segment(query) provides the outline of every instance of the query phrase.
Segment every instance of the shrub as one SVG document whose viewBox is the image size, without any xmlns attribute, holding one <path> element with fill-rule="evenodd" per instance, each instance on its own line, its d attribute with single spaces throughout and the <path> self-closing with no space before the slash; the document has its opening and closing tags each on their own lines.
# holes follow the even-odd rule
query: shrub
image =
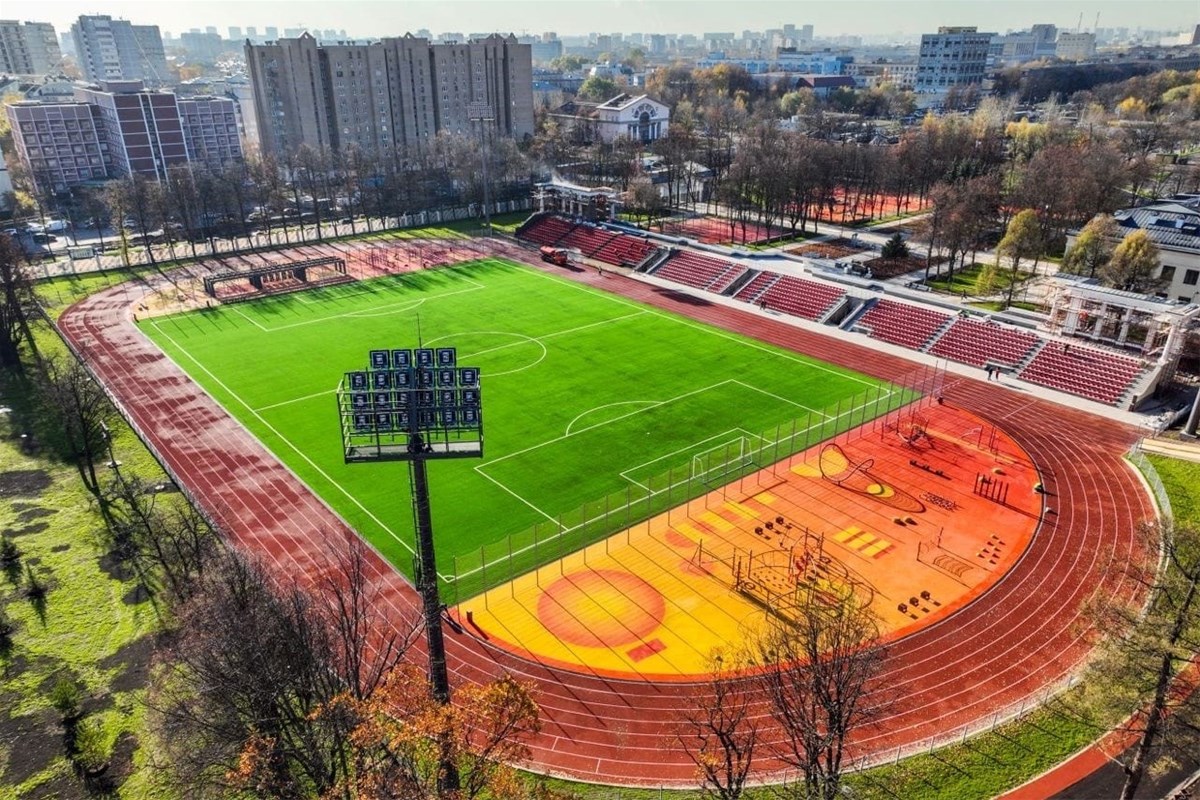
<svg viewBox="0 0 1200 800">
<path fill-rule="evenodd" d="M 58 711 L 63 722 L 68 723 L 78 718 L 81 712 L 81 706 L 82 692 L 77 682 L 69 677 L 63 676 L 58 679 L 51 690 L 50 699 L 52 706 Z"/>
<path fill-rule="evenodd" d="M 107 767 L 111 758 L 111 744 L 100 719 L 92 717 L 81 721 L 75 732 L 75 751 L 74 758 L 79 767 L 88 772 L 94 773 L 99 772 Z"/>
<path fill-rule="evenodd" d="M 15 563 L 19 560 L 21 553 L 14 540 L 8 536 L 0 536 L 0 564 L 6 565 Z"/>
<path fill-rule="evenodd" d="M 882 258 L 893 259 L 900 259 L 909 256 L 909 248 L 907 244 L 900 233 L 894 233 L 884 244 L 881 251 Z"/>
</svg>

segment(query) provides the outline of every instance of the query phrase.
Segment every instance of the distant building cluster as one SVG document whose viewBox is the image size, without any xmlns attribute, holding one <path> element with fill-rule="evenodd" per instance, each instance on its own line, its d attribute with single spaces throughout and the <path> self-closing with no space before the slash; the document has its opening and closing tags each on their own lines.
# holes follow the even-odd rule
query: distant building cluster
<svg viewBox="0 0 1200 800">
<path fill-rule="evenodd" d="M 470 133 L 478 123 L 503 136 L 522 140 L 534 133 L 531 48 L 512 37 L 494 35 L 468 41 L 435 43 L 415 36 L 389 37 L 376 42 L 321 45 L 309 34 L 244 48 L 253 95 L 259 142 L 264 152 L 287 157 L 303 145 L 319 150 L 341 151 L 351 147 L 385 155 L 400 154 L 442 132 Z"/>
</svg>

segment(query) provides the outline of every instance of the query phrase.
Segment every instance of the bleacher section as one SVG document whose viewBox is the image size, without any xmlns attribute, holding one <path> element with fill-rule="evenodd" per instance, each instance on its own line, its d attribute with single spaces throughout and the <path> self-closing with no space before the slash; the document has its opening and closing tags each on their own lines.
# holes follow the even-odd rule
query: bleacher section
<svg viewBox="0 0 1200 800">
<path fill-rule="evenodd" d="M 872 307 L 857 322 L 868 329 L 871 338 L 916 350 L 922 349 L 939 329 L 950 319 L 950 315 L 914 305 L 881 299 Z"/>
<path fill-rule="evenodd" d="M 615 266 L 627 266 L 632 267 L 639 264 L 657 248 L 646 240 L 636 236 L 618 235 L 599 249 L 592 257 Z"/>
<path fill-rule="evenodd" d="M 773 282 L 780 277 L 777 273 L 764 271 L 758 274 L 735 294 L 734 298 L 741 301 L 752 303 L 757 302 L 758 296 Z"/>
<path fill-rule="evenodd" d="M 1077 395 L 1106 404 L 1117 404 L 1146 370 L 1146 364 L 1135 359 L 1073 344 L 1064 345 L 1057 342 L 1047 342 L 1022 371 L 1018 375 L 1022 380 Z"/>
<path fill-rule="evenodd" d="M 517 233 L 520 237 L 537 244 L 553 246 L 564 236 L 569 233 L 574 224 L 569 221 L 556 216 L 540 216 L 532 220 Z"/>
<path fill-rule="evenodd" d="M 659 269 L 654 272 L 654 276 L 663 278 L 704 290 L 719 293 L 725 289 L 740 275 L 745 271 L 745 267 L 729 261 L 689 251 L 684 250 L 673 253 Z"/>
<path fill-rule="evenodd" d="M 577 224 L 569 230 L 567 234 L 559 240 L 558 246 L 578 250 L 585 256 L 590 256 L 606 244 L 616 235 L 609 231 L 583 224 Z"/>
<path fill-rule="evenodd" d="M 540 215 L 533 218 L 516 231 L 519 238 L 538 244 L 578 250 L 582 255 L 616 266 L 635 266 L 658 248 L 642 237 L 623 234 L 584 223 L 578 223 L 553 215 Z"/>
<path fill-rule="evenodd" d="M 760 303 L 765 301 L 768 309 L 785 313 L 816 321 L 826 314 L 846 294 L 843 290 L 824 284 L 784 275 L 767 289 L 759 298 Z M 749 286 L 738 295 L 746 293 Z"/>
<path fill-rule="evenodd" d="M 880 298 L 853 325 L 867 332 L 870 338 L 980 368 L 990 364 L 1016 368 L 1019 379 L 1109 405 L 1122 404 L 1149 366 L 1137 359 L 1071 343 L 1049 342 L 1032 332 L 948 313 L 912 303 Z M 549 213 L 533 217 L 518 230 L 518 237 L 537 244 L 576 249 L 586 256 L 616 266 L 634 267 L 656 252 L 663 254 L 647 265 L 654 276 L 718 295 L 743 280 L 733 297 L 743 303 L 766 303 L 767 309 L 815 321 L 823 319 L 847 294 L 838 287 L 768 271 L 758 273 L 737 262 L 687 249 L 662 251 L 646 238 L 572 221 Z"/>
<path fill-rule="evenodd" d="M 1024 359 L 1041 339 L 1035 334 L 1004 327 L 992 322 L 983 322 L 961 317 L 933 344 L 928 353 L 981 368 L 990 363 L 1015 367 Z"/>
</svg>

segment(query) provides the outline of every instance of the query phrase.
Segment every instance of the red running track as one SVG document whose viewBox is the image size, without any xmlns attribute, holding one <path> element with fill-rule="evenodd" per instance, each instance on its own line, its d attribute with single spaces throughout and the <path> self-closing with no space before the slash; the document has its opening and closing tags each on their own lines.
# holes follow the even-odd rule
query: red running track
<svg viewBox="0 0 1200 800">
<path fill-rule="evenodd" d="M 983 597 L 942 623 L 926 628 L 894 644 L 872 697 L 891 701 L 881 719 L 855 732 L 850 755 L 870 762 L 961 735 L 963 727 L 981 727 L 1068 677 L 1086 656 L 1094 633 L 1079 609 L 1096 594 L 1133 595 L 1138 591 L 1111 568 L 1142 557 L 1134 541 L 1136 524 L 1154 513 L 1152 504 L 1122 454 L 1137 437 L 1135 429 L 987 383 L 962 378 L 947 385 L 943 397 L 1004 427 L 1040 466 L 1051 507 L 1023 559 Z M 132 283 L 98 293 L 70 308 L 59 321 L 60 330 L 106 385 L 123 412 L 188 493 L 242 546 L 272 562 L 285 575 L 305 576 L 321 569 L 330 548 L 344 546 L 349 531 L 338 517 L 136 329 L 129 308 L 149 289 Z M 674 739 L 681 710 L 698 702 L 699 686 L 626 682 L 548 667 L 496 650 L 470 636 L 448 634 L 452 682 L 484 681 L 505 670 L 535 683 L 545 729 L 533 746 L 532 768 L 585 780 L 630 785 L 694 785 L 694 768 Z M 644 303 L 749 335 L 887 380 L 912 372 L 913 363 L 854 344 L 615 275 L 564 271 L 528 261 L 528 254 L 514 245 L 495 243 L 497 252 Z M 417 608 L 412 586 L 372 551 L 372 568 L 397 625 Z M 779 765 L 764 759 L 759 776 L 767 780 Z"/>
</svg>

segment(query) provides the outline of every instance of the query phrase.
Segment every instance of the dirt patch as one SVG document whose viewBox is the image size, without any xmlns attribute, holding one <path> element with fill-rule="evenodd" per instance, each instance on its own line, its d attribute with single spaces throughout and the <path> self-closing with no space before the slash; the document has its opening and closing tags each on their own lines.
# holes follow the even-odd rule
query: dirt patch
<svg viewBox="0 0 1200 800">
<path fill-rule="evenodd" d="M 69 550 L 71 546 L 68 542 L 63 544 L 57 545 L 51 548 L 51 552 L 64 552 Z"/>
<path fill-rule="evenodd" d="M 836 260 L 861 253 L 866 252 L 867 248 L 852 244 L 848 239 L 836 239 L 825 242 L 811 243 L 787 250 L 788 253 L 803 256 Z"/>
<path fill-rule="evenodd" d="M 3 535 L 15 537 L 39 533 L 49 528 L 49 524 L 44 522 L 37 522 L 18 528 L 7 528 L 0 532 L 0 535 Z"/>
<path fill-rule="evenodd" d="M 139 745 L 138 738 L 132 733 L 124 732 L 116 740 L 110 761 L 110 765 L 104 776 L 107 782 L 114 790 L 127 780 L 134 771 L 133 756 Z"/>
<path fill-rule="evenodd" d="M 19 800 L 40 800 L 44 798 L 55 798 L 55 800 L 83 800 L 90 796 L 71 771 L 56 777 L 50 781 L 20 796 Z"/>
<path fill-rule="evenodd" d="M 23 523 L 29 523 L 35 520 L 45 518 L 57 513 L 57 509 L 51 509 L 38 506 L 32 506 L 25 504 L 13 503 L 12 509 L 17 512 L 17 520 Z M 18 509 L 18 505 L 23 507 Z"/>
<path fill-rule="evenodd" d="M 114 580 L 125 581 L 130 580 L 134 576 L 132 571 L 126 563 L 112 554 L 105 554 L 97 559 L 97 563 L 100 570 Z"/>
<path fill-rule="evenodd" d="M 150 600 L 150 593 L 142 583 L 138 583 L 122 596 L 122 602 L 126 605 L 137 605 Z"/>
<path fill-rule="evenodd" d="M 9 786 L 17 785 L 49 767 L 54 759 L 64 754 L 63 732 L 59 725 L 57 716 L 53 710 L 48 709 L 29 715 L 0 720 L 0 740 L 10 752 L 4 775 L 5 781 Z M 39 797 L 52 796 L 38 792 Z"/>
<path fill-rule="evenodd" d="M 866 266 L 870 269 L 873 276 L 877 279 L 887 279 L 914 271 L 925 267 L 925 260 L 914 256 L 908 256 L 903 258 L 888 259 L 880 257 L 866 262 Z"/>
<path fill-rule="evenodd" d="M 14 470 L 0 473 L 0 498 L 21 496 L 30 497 L 38 496 L 52 484 L 52 478 L 45 470 Z"/>
<path fill-rule="evenodd" d="M 147 635 L 131 642 L 98 663 L 98 667 L 105 670 L 124 667 L 120 673 L 108 682 L 109 690 L 115 694 L 144 688 L 148 682 L 150 664 L 155 648 L 155 638 Z"/>
</svg>

